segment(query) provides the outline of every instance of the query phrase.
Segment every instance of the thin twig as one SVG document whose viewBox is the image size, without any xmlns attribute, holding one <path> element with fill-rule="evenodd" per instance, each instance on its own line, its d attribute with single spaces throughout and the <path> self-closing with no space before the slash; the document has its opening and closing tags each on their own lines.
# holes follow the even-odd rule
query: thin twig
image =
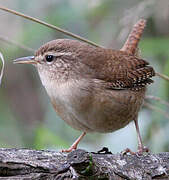
<svg viewBox="0 0 169 180">
<path fill-rule="evenodd" d="M 101 46 L 91 41 L 81 37 L 81 36 L 76 35 L 70 32 L 65 30 L 58 27 L 45 22 L 33 17 L 26 15 L 22 13 L 20 13 L 16 11 L 12 10 L 2 6 L 0 6 L 0 9 L 16 15 L 35 22 L 41 24 L 50 28 L 56 30 L 65 34 L 72 37 L 80 40 L 87 43 L 97 47 L 101 47 Z"/>
<path fill-rule="evenodd" d="M 157 107 L 152 105 L 153 104 L 147 103 L 149 102 L 144 102 L 144 104 L 143 105 L 148 108 L 154 111 L 156 111 L 160 113 L 164 116 L 169 119 L 169 113 L 168 113 Z"/>
<path fill-rule="evenodd" d="M 126 41 L 121 49 L 121 51 L 124 51 L 129 53 L 130 54 L 135 55 L 135 54 L 137 50 L 138 44 L 140 40 L 143 33 L 144 27 L 145 29 L 146 21 L 147 20 L 141 19 L 133 26 L 132 30 L 129 35 Z"/>
<path fill-rule="evenodd" d="M 144 98 L 150 100 L 154 100 L 160 102 L 160 103 L 169 107 L 169 102 L 166 101 L 161 99 L 161 98 L 154 96 L 148 95 Z"/>
<path fill-rule="evenodd" d="M 163 79 L 167 81 L 169 81 L 169 76 L 156 72 L 156 75 Z"/>
<path fill-rule="evenodd" d="M 32 52 L 30 53 L 34 52 L 33 53 L 35 52 L 33 49 L 19 43 L 6 37 L 0 35 L 0 40 L 1 40 L 9 44 L 11 44 L 16 46 L 27 51 Z"/>
</svg>

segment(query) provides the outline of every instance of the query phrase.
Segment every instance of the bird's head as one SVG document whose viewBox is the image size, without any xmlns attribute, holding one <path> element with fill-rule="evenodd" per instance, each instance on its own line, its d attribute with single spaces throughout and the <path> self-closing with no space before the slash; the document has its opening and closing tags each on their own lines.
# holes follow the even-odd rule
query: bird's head
<svg viewBox="0 0 169 180">
<path fill-rule="evenodd" d="M 70 76 L 72 77 L 76 75 L 78 76 L 78 74 L 81 64 L 78 59 L 83 58 L 82 55 L 85 48 L 86 50 L 85 46 L 88 47 L 89 45 L 80 42 L 75 40 L 63 39 L 56 39 L 58 40 L 54 40 L 47 43 L 42 46 L 36 51 L 34 56 L 31 56 L 19 58 L 15 60 L 14 61 L 15 64 L 33 64 L 38 70 L 41 79 L 45 77 L 50 80 L 51 78 L 56 80 L 65 79 L 69 78 Z"/>
</svg>

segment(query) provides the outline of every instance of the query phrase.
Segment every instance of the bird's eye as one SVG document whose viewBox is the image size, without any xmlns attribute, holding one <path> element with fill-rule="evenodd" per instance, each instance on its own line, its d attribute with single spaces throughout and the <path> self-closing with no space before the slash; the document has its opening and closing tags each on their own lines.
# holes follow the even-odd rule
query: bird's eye
<svg viewBox="0 0 169 180">
<path fill-rule="evenodd" d="M 45 57 L 47 62 L 50 63 L 53 61 L 54 57 L 53 55 L 48 55 Z"/>
</svg>

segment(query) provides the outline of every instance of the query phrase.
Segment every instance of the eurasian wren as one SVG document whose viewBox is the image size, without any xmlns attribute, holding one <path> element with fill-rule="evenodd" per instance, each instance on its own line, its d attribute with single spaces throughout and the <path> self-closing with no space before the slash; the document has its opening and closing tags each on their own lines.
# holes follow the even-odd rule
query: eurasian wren
<svg viewBox="0 0 169 180">
<path fill-rule="evenodd" d="M 60 117 L 72 127 L 83 132 L 83 133 L 68 150 L 62 150 L 68 152 L 77 148 L 77 145 L 85 134 L 89 132 L 95 132 L 106 133 L 115 131 L 126 126 L 130 122 L 134 120 L 136 127 L 138 138 L 138 150 L 141 154 L 145 149 L 143 146 L 138 126 L 138 113 L 143 102 L 147 85 L 153 82 L 150 78 L 155 75 L 155 73 L 152 67 L 144 60 L 121 51 L 95 47 L 75 40 L 63 39 L 58 39 L 47 43 L 38 49 L 34 56 L 17 59 L 13 62 L 18 63 L 34 64 L 38 71 L 43 85 L 45 88 L 50 98 L 55 110 Z"/>
</svg>

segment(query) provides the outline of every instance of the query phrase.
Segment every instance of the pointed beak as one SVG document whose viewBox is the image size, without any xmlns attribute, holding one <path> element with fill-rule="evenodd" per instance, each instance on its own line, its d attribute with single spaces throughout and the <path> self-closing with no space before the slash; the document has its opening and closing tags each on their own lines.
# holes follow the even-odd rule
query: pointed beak
<svg viewBox="0 0 169 180">
<path fill-rule="evenodd" d="M 29 57 L 24 57 L 16 59 L 12 62 L 15 64 L 37 64 L 37 61 L 35 61 L 35 57 L 33 56 L 27 56 Z"/>
</svg>

